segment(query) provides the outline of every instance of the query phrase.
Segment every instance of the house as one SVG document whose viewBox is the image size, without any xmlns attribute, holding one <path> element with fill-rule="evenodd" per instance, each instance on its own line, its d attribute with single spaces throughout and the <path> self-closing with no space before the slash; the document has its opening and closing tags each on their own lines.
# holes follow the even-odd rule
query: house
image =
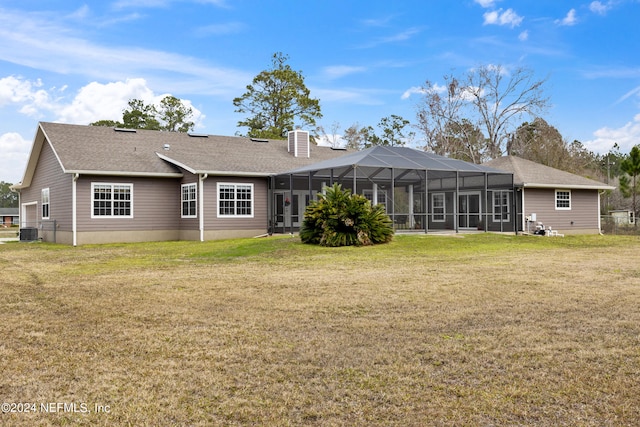
<svg viewBox="0 0 640 427">
<path fill-rule="evenodd" d="M 308 132 L 298 130 L 289 133 L 289 140 L 273 140 L 86 126 L 52 123 L 39 123 L 22 181 L 13 187 L 20 195 L 21 227 L 33 231 L 43 240 L 75 245 L 95 243 L 180 240 L 205 240 L 263 235 L 269 231 L 272 206 L 272 178 L 275 174 L 341 155 L 345 152 L 311 144 Z"/>
<path fill-rule="evenodd" d="M 19 225 L 19 208 L 0 208 L 0 227 L 9 227 L 13 225 Z"/>
<path fill-rule="evenodd" d="M 488 166 L 513 173 L 517 199 L 517 209 L 521 214 L 518 219 L 518 231 L 534 232 L 537 226 L 542 225 L 547 229 L 550 227 L 558 233 L 567 234 L 595 234 L 601 232 L 600 211 L 600 195 L 604 191 L 616 188 L 606 184 L 520 158 L 515 156 L 506 156 L 484 163 Z"/>
<path fill-rule="evenodd" d="M 325 186 L 337 183 L 367 197 L 375 204 L 384 204 L 398 230 L 468 230 L 515 231 L 516 223 L 512 173 L 403 147 L 375 147 L 354 153 L 311 144 L 308 132 L 298 130 L 290 132 L 286 141 L 47 123 L 39 123 L 23 179 L 13 188 L 20 193 L 21 237 L 76 245 L 94 243 L 177 240 L 206 240 L 264 235 L 273 232 L 294 232 L 301 226 L 305 208 Z"/>
</svg>

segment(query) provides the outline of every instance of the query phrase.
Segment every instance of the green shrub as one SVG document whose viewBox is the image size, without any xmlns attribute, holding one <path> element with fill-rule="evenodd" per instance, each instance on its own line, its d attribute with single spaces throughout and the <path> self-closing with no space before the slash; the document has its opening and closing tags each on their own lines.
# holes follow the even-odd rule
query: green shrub
<svg viewBox="0 0 640 427">
<path fill-rule="evenodd" d="M 353 245 L 358 246 L 390 242 L 394 233 L 391 220 L 386 214 L 383 205 L 371 206 L 370 202 L 363 195 L 351 194 L 350 189 L 343 190 L 338 183 L 326 189 L 326 194 L 318 196 L 318 200 L 313 202 L 306 208 L 302 225 L 300 231 L 300 236 L 303 243 L 317 244 L 332 247 Z"/>
</svg>

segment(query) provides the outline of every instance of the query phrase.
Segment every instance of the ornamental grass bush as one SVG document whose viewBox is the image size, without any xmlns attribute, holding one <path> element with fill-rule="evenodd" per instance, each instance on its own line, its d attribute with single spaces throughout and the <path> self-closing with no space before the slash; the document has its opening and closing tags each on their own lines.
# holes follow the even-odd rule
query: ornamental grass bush
<svg viewBox="0 0 640 427">
<path fill-rule="evenodd" d="M 386 213 L 383 205 L 372 206 L 370 202 L 363 195 L 352 194 L 350 190 L 341 188 L 340 184 L 335 184 L 331 187 L 327 187 L 326 194 L 319 195 L 317 201 L 313 201 L 305 210 L 304 219 L 300 231 L 300 236 L 303 243 L 316 244 L 333 247 L 344 246 L 360 246 L 391 242 L 394 233 L 391 220 Z"/>
</svg>

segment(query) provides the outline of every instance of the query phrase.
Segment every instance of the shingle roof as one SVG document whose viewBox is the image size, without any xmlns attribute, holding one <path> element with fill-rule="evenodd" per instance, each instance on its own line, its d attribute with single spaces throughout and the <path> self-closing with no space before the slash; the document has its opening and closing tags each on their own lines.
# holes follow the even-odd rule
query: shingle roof
<svg viewBox="0 0 640 427">
<path fill-rule="evenodd" d="M 556 188 L 561 187 L 569 189 L 599 189 L 603 190 L 616 188 L 606 184 L 577 175 L 547 166 L 515 156 L 505 156 L 485 163 L 488 166 L 510 172 L 514 173 L 514 184 L 518 186 L 534 188 Z"/>
<path fill-rule="evenodd" d="M 19 216 L 19 208 L 0 208 L 0 216 Z"/>
<path fill-rule="evenodd" d="M 343 155 L 345 151 L 335 151 L 328 147 L 320 147 L 312 145 L 310 158 L 295 157 L 287 152 L 287 141 L 282 140 L 254 141 L 249 138 L 207 135 L 191 136 L 185 133 L 138 130 L 134 132 L 128 131 L 118 131 L 108 127 L 74 125 L 53 123 L 41 123 L 40 127 L 50 142 L 64 170 L 69 173 L 84 172 L 146 174 L 159 176 L 176 174 L 178 170 L 172 164 L 181 166 L 195 173 L 214 173 L 265 176 L 330 158 Z"/>
</svg>

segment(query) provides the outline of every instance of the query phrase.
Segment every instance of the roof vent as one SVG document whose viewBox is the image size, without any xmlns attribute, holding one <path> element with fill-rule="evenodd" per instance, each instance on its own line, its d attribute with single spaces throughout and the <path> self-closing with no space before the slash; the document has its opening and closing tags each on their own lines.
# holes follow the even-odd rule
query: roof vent
<svg viewBox="0 0 640 427">
<path fill-rule="evenodd" d="M 165 151 L 169 151 L 170 149 L 170 144 L 164 144 L 163 148 Z"/>
<path fill-rule="evenodd" d="M 188 136 L 196 138 L 208 138 L 208 136 L 207 134 L 195 133 L 188 133 Z"/>
<path fill-rule="evenodd" d="M 250 138 L 252 142 L 268 143 L 269 141 L 268 139 L 256 138 Z"/>
<path fill-rule="evenodd" d="M 136 133 L 136 129 L 124 128 L 120 128 L 116 127 L 113 129 L 117 132 L 121 132 Z"/>
<path fill-rule="evenodd" d="M 341 146 L 336 147 L 332 146 L 331 149 L 331 150 L 338 151 L 345 151 L 348 149 L 345 147 L 339 147 Z"/>
</svg>

